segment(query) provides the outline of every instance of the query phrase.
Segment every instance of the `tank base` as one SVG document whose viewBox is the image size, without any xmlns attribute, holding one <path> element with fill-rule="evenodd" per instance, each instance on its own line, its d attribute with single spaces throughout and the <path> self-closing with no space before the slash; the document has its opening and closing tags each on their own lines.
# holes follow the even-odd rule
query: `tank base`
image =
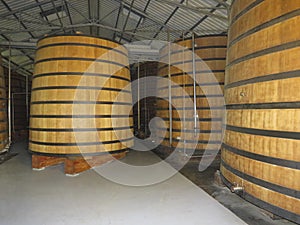
<svg viewBox="0 0 300 225">
<path fill-rule="evenodd" d="M 83 172 L 97 166 L 99 166 L 117 159 L 120 159 L 126 156 L 127 151 L 123 151 L 125 152 L 118 153 L 114 153 L 96 156 L 82 157 L 83 156 L 73 157 L 65 157 L 53 156 L 53 157 L 34 154 L 32 154 L 32 169 L 36 171 L 40 171 L 50 166 L 52 166 L 64 163 L 64 173 L 69 176 L 75 176 L 82 172 Z"/>
<path fill-rule="evenodd" d="M 120 159 L 125 157 L 127 152 L 121 152 L 123 153 L 109 154 L 99 156 L 85 157 L 78 157 L 66 158 L 65 161 L 65 166 L 64 170 L 66 175 L 75 175 L 90 169 L 94 167 L 99 166 L 117 159 Z"/>
<path fill-rule="evenodd" d="M 65 159 L 66 158 L 58 157 L 53 157 L 38 155 L 33 154 L 32 157 L 32 169 L 37 171 L 45 169 L 47 167 L 63 163 Z"/>
</svg>

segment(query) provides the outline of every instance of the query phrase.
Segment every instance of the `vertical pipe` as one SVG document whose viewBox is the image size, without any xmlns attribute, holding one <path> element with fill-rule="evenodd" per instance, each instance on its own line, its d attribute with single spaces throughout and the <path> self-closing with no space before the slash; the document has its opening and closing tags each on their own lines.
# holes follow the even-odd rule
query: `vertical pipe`
<svg viewBox="0 0 300 225">
<path fill-rule="evenodd" d="M 12 93 L 11 96 L 11 116 L 12 114 L 11 119 L 11 125 L 12 127 L 11 129 L 14 133 L 15 131 L 15 116 L 14 109 L 15 111 L 14 107 L 14 103 L 15 93 Z"/>
<path fill-rule="evenodd" d="M 185 103 L 186 97 L 185 93 L 182 94 L 184 95 L 183 102 L 183 131 L 184 129 L 183 137 L 183 141 L 184 153 L 186 156 L 186 114 Z M 185 81 L 186 83 L 185 72 L 185 47 L 187 46 L 183 46 L 182 55 L 183 53 L 182 62 L 183 70 L 182 74 L 184 79 L 183 82 L 183 91 L 185 91 L 186 86 Z M 185 37 L 184 33 L 185 33 L 183 30 L 182 37 L 183 42 L 185 41 Z"/>
<path fill-rule="evenodd" d="M 138 66 L 137 70 L 138 74 L 137 73 L 138 78 L 137 76 L 138 82 L 138 94 L 137 92 L 138 96 L 138 103 L 137 101 L 138 105 L 138 133 L 140 130 L 140 121 L 141 123 L 140 118 L 140 79 L 139 81 L 140 77 L 140 62 L 138 62 Z"/>
<path fill-rule="evenodd" d="M 147 98 L 144 98 L 143 102 L 144 100 L 144 134 L 146 138 L 148 132 L 147 131 L 147 127 L 148 123 L 147 121 L 148 117 L 147 114 L 148 116 L 147 107 Z M 143 92 L 144 90 L 144 95 L 142 96 L 146 96 L 147 92 L 147 85 L 144 85 Z M 144 72 L 144 77 L 147 77 L 147 67 Z"/>
<path fill-rule="evenodd" d="M 170 36 L 170 32 L 168 29 L 168 80 L 168 88 L 169 106 L 169 141 L 171 147 L 172 145 L 172 112 L 172 98 L 171 75 L 171 49 Z"/>
<path fill-rule="evenodd" d="M 8 80 L 8 132 L 9 146 L 11 143 L 11 124 L 12 126 L 11 121 L 11 43 L 9 46 L 9 63 Z"/>
<path fill-rule="evenodd" d="M 196 90 L 196 71 L 195 54 L 195 34 L 193 31 L 192 36 L 192 58 L 193 76 L 193 94 L 194 106 L 193 104 L 194 112 L 194 134 L 196 137 L 197 127 L 197 107 Z"/>
<path fill-rule="evenodd" d="M 28 99 L 29 101 L 29 97 L 28 90 L 29 92 L 28 88 L 29 90 L 28 84 L 29 86 L 29 79 L 27 74 L 26 79 L 26 95 L 25 99 L 26 103 L 25 101 L 26 107 L 26 112 L 27 124 L 29 120 L 29 104 L 27 103 L 29 103 Z"/>
</svg>

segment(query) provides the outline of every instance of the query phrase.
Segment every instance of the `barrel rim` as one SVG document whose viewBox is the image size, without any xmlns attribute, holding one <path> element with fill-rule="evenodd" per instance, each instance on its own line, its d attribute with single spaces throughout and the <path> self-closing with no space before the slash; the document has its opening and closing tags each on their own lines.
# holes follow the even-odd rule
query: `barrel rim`
<svg viewBox="0 0 300 225">
<path fill-rule="evenodd" d="M 48 38 L 61 37 L 86 37 L 98 39 L 103 40 L 110 41 L 112 43 L 119 44 L 117 45 L 124 46 L 126 48 L 124 45 L 119 42 L 114 41 L 107 38 L 104 38 L 91 35 L 83 34 L 57 34 L 55 35 L 51 35 L 43 37 L 38 40 L 37 44 L 38 46 L 39 42 Z"/>
</svg>

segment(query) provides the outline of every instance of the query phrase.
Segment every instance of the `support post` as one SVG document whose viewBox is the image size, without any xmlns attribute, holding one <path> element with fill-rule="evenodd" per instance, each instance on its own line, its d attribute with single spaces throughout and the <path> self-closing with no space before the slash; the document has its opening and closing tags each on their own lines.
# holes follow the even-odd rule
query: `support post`
<svg viewBox="0 0 300 225">
<path fill-rule="evenodd" d="M 8 141 L 9 141 L 8 145 L 12 144 L 11 143 L 11 129 L 12 125 L 11 116 L 11 45 L 9 45 L 9 66 L 8 71 L 9 69 L 8 74 Z"/>
<path fill-rule="evenodd" d="M 171 48 L 170 37 L 170 33 L 168 30 L 168 76 L 169 82 L 168 80 L 168 85 L 169 109 L 169 143 L 171 147 L 172 145 L 172 126 L 172 95 L 171 78 Z"/>
<path fill-rule="evenodd" d="M 196 68 L 195 51 L 195 34 L 193 31 L 192 36 L 192 58 L 193 76 L 193 98 L 194 120 L 194 136 L 196 136 L 197 132 L 197 116 L 198 118 L 197 110 L 197 106 L 196 89 Z"/>
</svg>

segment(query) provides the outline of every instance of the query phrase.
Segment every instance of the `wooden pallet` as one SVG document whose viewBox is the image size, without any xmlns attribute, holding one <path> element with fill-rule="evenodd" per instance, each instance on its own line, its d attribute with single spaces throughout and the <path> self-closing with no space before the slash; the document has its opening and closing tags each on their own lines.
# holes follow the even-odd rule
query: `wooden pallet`
<svg viewBox="0 0 300 225">
<path fill-rule="evenodd" d="M 35 170 L 42 170 L 46 168 L 47 167 L 55 165 L 64 163 L 64 171 L 66 175 L 76 175 L 82 172 L 90 169 L 94 167 L 99 166 L 108 162 L 125 157 L 125 156 L 127 152 L 121 152 L 123 153 L 109 154 L 99 156 L 81 157 L 54 157 L 32 154 L 32 169 Z"/>
</svg>

